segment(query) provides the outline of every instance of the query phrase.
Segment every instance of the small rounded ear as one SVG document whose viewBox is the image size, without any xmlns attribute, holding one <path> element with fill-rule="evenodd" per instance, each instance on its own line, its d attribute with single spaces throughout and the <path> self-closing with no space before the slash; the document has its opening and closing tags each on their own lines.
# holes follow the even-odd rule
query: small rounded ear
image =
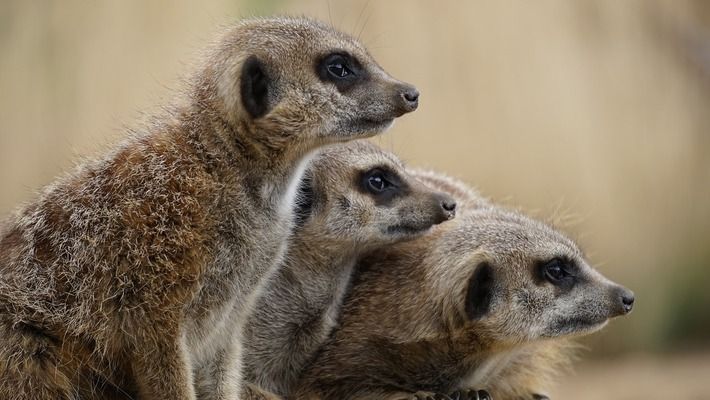
<svg viewBox="0 0 710 400">
<path fill-rule="evenodd" d="M 264 65 L 256 56 L 252 55 L 246 59 L 242 67 L 240 82 L 240 90 L 242 102 L 244 107 L 251 117 L 255 119 L 260 117 L 267 113 L 268 109 L 268 90 L 269 78 L 266 72 Z"/>
<path fill-rule="evenodd" d="M 492 268 L 488 262 L 481 262 L 476 268 L 475 272 L 470 278 L 467 291 L 465 308 L 467 316 L 472 320 L 478 319 L 485 315 L 489 312 L 492 298 L 493 284 L 494 280 Z"/>
</svg>

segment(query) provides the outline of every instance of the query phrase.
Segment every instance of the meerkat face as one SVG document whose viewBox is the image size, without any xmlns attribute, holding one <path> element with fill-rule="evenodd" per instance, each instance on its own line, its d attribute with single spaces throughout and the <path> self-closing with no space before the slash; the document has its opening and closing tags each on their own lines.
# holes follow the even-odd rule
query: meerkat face
<svg viewBox="0 0 710 400">
<path fill-rule="evenodd" d="M 394 79 L 383 70 L 356 39 L 320 22 L 304 18 L 264 18 L 244 21 L 228 34 L 219 50 L 211 68 L 216 72 L 216 83 L 226 120 L 255 135 L 270 135 L 270 145 L 276 145 L 274 140 L 288 140 L 305 143 L 322 143 L 342 141 L 374 135 L 388 128 L 395 118 L 417 109 L 419 93 L 414 87 Z"/>
<path fill-rule="evenodd" d="M 433 225 L 452 219 L 455 215 L 456 203 L 450 196 L 430 189 L 409 176 L 401 162 L 392 154 L 383 151 L 376 146 L 364 140 L 325 148 L 314 160 L 303 183 L 297 209 L 297 217 L 301 225 L 306 224 L 331 240 L 356 244 L 361 248 L 370 244 L 381 244 L 410 238 L 423 234 Z"/>
<path fill-rule="evenodd" d="M 492 339 L 511 343 L 569 335 L 587 334 L 599 329 L 611 318 L 630 313 L 635 298 L 631 291 L 610 281 L 588 265 L 575 243 L 557 231 L 542 223 L 514 213 L 491 208 L 476 211 L 458 224 L 459 228 L 447 233 L 440 241 L 444 249 L 464 243 L 471 247 L 467 257 L 457 261 L 455 271 L 447 272 L 465 275 L 464 283 L 456 293 L 458 310 L 471 328 L 479 332 L 488 332 Z M 447 254 L 461 254 L 461 249 L 449 248 Z"/>
</svg>

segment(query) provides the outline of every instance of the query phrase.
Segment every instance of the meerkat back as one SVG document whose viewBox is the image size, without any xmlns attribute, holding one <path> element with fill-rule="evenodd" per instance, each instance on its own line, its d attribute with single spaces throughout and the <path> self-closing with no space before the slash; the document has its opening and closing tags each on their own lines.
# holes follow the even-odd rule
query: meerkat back
<svg viewBox="0 0 710 400">
<path fill-rule="evenodd" d="M 397 81 L 381 69 L 358 41 L 324 24 L 305 18 L 266 18 L 241 21 L 215 45 L 187 88 L 186 101 L 176 101 L 156 123 L 139 130 L 110 152 L 49 185 L 39 197 L 3 224 L 0 248 L 0 399 L 74 399 L 77 392 L 101 393 L 89 384 L 115 386 L 116 392 L 143 399 L 195 399 L 194 370 L 206 369 L 231 372 L 213 375 L 215 392 L 199 393 L 201 398 L 234 398 L 238 397 L 240 334 L 240 327 L 263 283 L 284 254 L 291 226 L 295 192 L 309 155 L 323 145 L 371 136 L 388 128 L 394 119 L 417 108 L 418 92 L 411 86 Z"/>
</svg>

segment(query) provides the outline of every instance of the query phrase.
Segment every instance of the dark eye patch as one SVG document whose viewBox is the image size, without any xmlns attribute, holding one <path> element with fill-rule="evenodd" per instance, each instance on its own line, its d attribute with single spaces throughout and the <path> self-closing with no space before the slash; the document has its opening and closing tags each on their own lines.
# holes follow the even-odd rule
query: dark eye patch
<svg viewBox="0 0 710 400">
<path fill-rule="evenodd" d="M 327 54 L 316 62 L 316 73 L 323 82 L 333 83 L 341 93 L 348 90 L 358 83 L 366 79 L 368 75 L 365 70 L 357 59 L 346 52 L 341 51 L 338 51 Z"/>
<path fill-rule="evenodd" d="M 359 174 L 355 183 L 360 191 L 372 197 L 375 201 L 376 206 L 387 205 L 391 203 L 394 198 L 409 193 L 409 186 L 401 178 L 399 174 L 388 167 L 389 166 L 382 165 L 363 171 Z"/>
<path fill-rule="evenodd" d="M 539 263 L 537 269 L 538 281 L 551 284 L 563 290 L 569 290 L 576 283 L 578 279 L 577 275 L 579 270 L 575 262 L 564 257 L 556 257 Z"/>
</svg>

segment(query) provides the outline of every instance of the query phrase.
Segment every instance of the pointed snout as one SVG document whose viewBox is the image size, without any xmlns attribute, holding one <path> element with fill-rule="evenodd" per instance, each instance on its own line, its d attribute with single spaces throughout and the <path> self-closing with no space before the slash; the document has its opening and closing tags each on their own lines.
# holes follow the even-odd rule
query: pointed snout
<svg viewBox="0 0 710 400">
<path fill-rule="evenodd" d="M 450 196 L 443 193 L 439 193 L 434 196 L 434 200 L 437 205 L 437 213 L 435 221 L 435 225 L 454 218 L 456 214 L 456 201 Z"/>
<path fill-rule="evenodd" d="M 395 102 L 397 113 L 397 117 L 416 110 L 418 106 L 418 100 L 420 96 L 419 92 L 414 86 L 403 83 L 395 85 Z"/>
<path fill-rule="evenodd" d="M 635 301 L 635 297 L 634 293 L 630 290 L 621 286 L 617 286 L 613 291 L 613 295 L 616 306 L 616 315 L 625 315 L 631 312 Z"/>
</svg>

